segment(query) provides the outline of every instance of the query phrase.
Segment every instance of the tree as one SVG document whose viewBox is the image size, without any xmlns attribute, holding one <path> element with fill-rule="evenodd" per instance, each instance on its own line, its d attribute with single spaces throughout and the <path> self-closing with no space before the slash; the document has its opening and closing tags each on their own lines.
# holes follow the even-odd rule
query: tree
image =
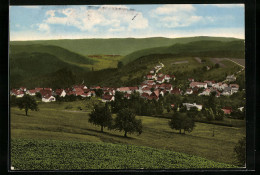
<svg viewBox="0 0 260 175">
<path fill-rule="evenodd" d="M 128 108 L 124 108 L 119 111 L 116 118 L 115 117 L 115 122 L 114 129 L 121 131 L 124 131 L 124 137 L 127 137 L 127 133 L 131 133 L 129 134 L 136 132 L 140 135 L 142 132 L 142 121 L 135 118 L 135 114 L 129 109 Z"/>
<path fill-rule="evenodd" d="M 17 100 L 17 105 L 21 110 L 24 109 L 25 109 L 25 113 L 27 117 L 28 114 L 28 111 L 29 109 L 33 111 L 37 111 L 39 110 L 38 108 L 38 104 L 37 104 L 35 99 L 32 97 L 26 94 L 26 96 L 25 94 L 22 98 L 18 99 Z"/>
<path fill-rule="evenodd" d="M 119 69 L 123 67 L 123 62 L 122 61 L 118 61 L 117 68 Z"/>
<path fill-rule="evenodd" d="M 112 119 L 113 121 L 112 116 L 110 110 L 107 103 L 103 106 L 97 105 L 96 104 L 93 110 L 89 115 L 89 117 L 90 117 L 88 121 L 93 124 L 96 125 L 102 126 L 101 127 L 101 132 L 103 132 L 103 128 L 106 127 L 111 128 L 112 124 Z"/>
<path fill-rule="evenodd" d="M 215 115 L 215 120 L 223 120 L 225 115 L 223 110 L 219 108 L 218 108 Z"/>
<path fill-rule="evenodd" d="M 42 98 L 42 96 L 40 92 L 36 92 L 35 96 L 40 99 Z"/>
<path fill-rule="evenodd" d="M 185 131 L 192 132 L 193 128 L 195 127 L 195 123 L 193 119 L 187 116 L 186 113 L 176 112 L 173 116 L 171 120 L 169 121 L 169 125 L 171 129 L 174 129 L 179 130 L 180 135 L 183 128 L 184 132 L 185 135 Z"/>
<path fill-rule="evenodd" d="M 239 165 L 245 166 L 243 165 L 245 165 L 246 157 L 246 137 L 243 137 L 243 138 L 239 140 L 237 144 L 234 148 L 234 152 L 236 153 L 236 157 L 239 163 Z"/>
</svg>

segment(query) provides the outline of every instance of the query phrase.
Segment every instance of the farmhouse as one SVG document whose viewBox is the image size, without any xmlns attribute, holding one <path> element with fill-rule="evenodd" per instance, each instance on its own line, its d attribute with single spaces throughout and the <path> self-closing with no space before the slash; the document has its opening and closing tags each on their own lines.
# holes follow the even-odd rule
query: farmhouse
<svg viewBox="0 0 260 175">
<path fill-rule="evenodd" d="M 232 88 L 231 89 L 235 92 L 237 92 L 239 89 L 239 85 L 237 84 L 231 84 L 228 86 Z"/>
</svg>

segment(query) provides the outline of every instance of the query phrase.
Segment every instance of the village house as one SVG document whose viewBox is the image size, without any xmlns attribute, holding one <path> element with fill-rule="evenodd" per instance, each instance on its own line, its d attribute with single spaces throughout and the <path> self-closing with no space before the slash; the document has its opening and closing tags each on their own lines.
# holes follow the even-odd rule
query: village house
<svg viewBox="0 0 260 175">
<path fill-rule="evenodd" d="M 203 95 L 208 96 L 210 95 L 211 91 L 209 88 L 205 88 L 207 89 L 204 89 L 204 91 L 198 94 L 199 96 Z"/>
<path fill-rule="evenodd" d="M 184 106 L 188 109 L 186 110 L 190 110 L 190 108 L 195 107 L 200 111 L 201 109 L 202 111 L 202 105 L 199 105 L 195 103 L 191 104 L 192 103 L 183 103 L 183 107 Z"/>
<path fill-rule="evenodd" d="M 121 88 L 117 88 L 116 92 L 117 91 L 125 93 L 131 94 L 131 91 L 129 87 L 119 87 Z"/>
<path fill-rule="evenodd" d="M 189 83 L 190 82 L 194 82 L 194 79 L 192 78 L 188 78 Z"/>
<path fill-rule="evenodd" d="M 216 82 L 214 81 L 204 81 L 204 83 L 207 83 L 207 86 L 212 87 L 212 85 Z"/>
<path fill-rule="evenodd" d="M 12 91 L 11 89 L 10 95 L 13 95 L 17 97 L 18 98 L 20 98 L 24 96 L 24 91 L 23 91 L 19 89 L 20 90 L 13 89 Z"/>
<path fill-rule="evenodd" d="M 227 81 L 231 82 L 236 81 L 236 77 L 233 75 L 228 75 L 226 78 Z"/>
<path fill-rule="evenodd" d="M 142 89 L 142 93 L 146 93 L 150 95 L 152 92 L 150 87 L 145 87 Z"/>
<path fill-rule="evenodd" d="M 34 89 L 30 90 L 27 90 L 26 93 L 27 94 L 31 96 L 35 96 L 36 94 L 36 90 Z"/>
<path fill-rule="evenodd" d="M 65 97 L 66 95 L 66 93 L 64 89 L 56 89 L 55 92 L 56 95 L 60 97 Z"/>
<path fill-rule="evenodd" d="M 207 88 L 207 83 L 199 82 L 191 82 L 190 85 L 191 88 L 197 87 L 200 88 Z"/>
<path fill-rule="evenodd" d="M 219 83 L 214 83 L 213 82 L 212 87 L 218 89 L 219 90 L 223 90 L 227 87 L 229 86 L 225 83 L 217 82 Z"/>
<path fill-rule="evenodd" d="M 222 93 L 221 94 L 221 95 L 228 96 L 229 96 L 233 94 L 233 91 L 231 87 L 225 87 Z"/>
<path fill-rule="evenodd" d="M 20 87 L 19 90 L 25 92 L 28 90 L 24 87 Z"/>
<path fill-rule="evenodd" d="M 44 89 L 42 88 L 35 88 L 36 92 L 41 92 L 39 91 Z"/>
<path fill-rule="evenodd" d="M 164 77 L 158 77 L 156 82 L 160 84 L 164 82 L 165 82 L 165 81 Z"/>
<path fill-rule="evenodd" d="M 239 89 L 239 85 L 237 84 L 231 84 L 228 86 L 232 88 L 231 89 L 234 91 L 232 92 L 237 92 Z"/>
<path fill-rule="evenodd" d="M 182 93 L 181 92 L 180 88 L 174 88 L 169 92 L 172 94 L 178 95 Z"/>
<path fill-rule="evenodd" d="M 186 89 L 185 95 L 188 94 L 189 94 L 189 95 L 193 93 L 193 90 L 191 88 L 187 88 L 189 89 Z"/>
<path fill-rule="evenodd" d="M 42 101 L 45 102 L 52 102 L 56 101 L 56 98 L 50 94 L 46 93 L 48 94 L 43 95 L 42 97 Z"/>
<path fill-rule="evenodd" d="M 103 95 L 102 100 L 102 102 L 110 102 L 115 100 L 115 97 L 111 95 L 105 95 L 107 94 Z"/>
<path fill-rule="evenodd" d="M 148 73 L 153 74 L 155 73 L 155 70 L 152 70 Z"/>
<path fill-rule="evenodd" d="M 232 108 L 230 107 L 225 107 L 221 109 L 223 110 L 222 111 L 225 113 L 223 114 L 230 115 L 232 111 Z"/>
</svg>

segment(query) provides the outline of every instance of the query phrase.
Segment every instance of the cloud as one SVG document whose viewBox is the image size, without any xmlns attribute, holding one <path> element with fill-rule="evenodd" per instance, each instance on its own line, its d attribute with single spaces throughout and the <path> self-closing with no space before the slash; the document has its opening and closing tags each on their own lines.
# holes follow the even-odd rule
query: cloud
<svg viewBox="0 0 260 175">
<path fill-rule="evenodd" d="M 196 9 L 194 6 L 190 5 L 186 4 L 188 5 L 164 5 L 152 10 L 151 17 L 153 17 L 157 19 L 159 24 L 160 25 L 164 27 L 171 28 L 184 27 L 191 26 L 191 25 L 199 22 L 204 20 L 205 22 L 205 18 L 202 16 L 196 15 Z"/>
<path fill-rule="evenodd" d="M 41 7 L 39 6 L 22 6 L 20 7 L 26 8 L 35 9 L 39 9 Z"/>
<path fill-rule="evenodd" d="M 45 32 L 49 33 L 50 32 L 50 28 L 48 24 L 43 23 L 41 24 L 37 24 L 38 28 L 38 30 L 42 32 Z"/>
<path fill-rule="evenodd" d="M 129 30 L 138 29 L 143 29 L 148 27 L 148 20 L 143 16 L 141 12 L 132 11 L 125 6 L 120 5 L 118 6 L 112 6 L 103 6 L 95 7 L 97 6 L 85 7 L 80 7 L 70 8 L 55 10 L 50 10 L 46 12 L 47 20 L 46 18 L 43 22 L 47 24 L 59 24 L 69 26 L 73 26 L 83 31 L 89 31 L 99 27 L 106 27 L 115 29 L 119 30 L 123 27 Z M 136 17 L 133 19 L 134 15 Z"/>
<path fill-rule="evenodd" d="M 231 8 L 244 7 L 244 4 L 204 4 L 204 6 L 213 6 L 223 8 Z"/>
<path fill-rule="evenodd" d="M 164 5 L 155 9 L 154 12 L 155 13 L 160 15 L 164 15 L 165 14 L 170 15 L 174 13 L 191 13 L 195 11 L 196 10 L 192 5 L 186 4 L 188 5 Z"/>
</svg>

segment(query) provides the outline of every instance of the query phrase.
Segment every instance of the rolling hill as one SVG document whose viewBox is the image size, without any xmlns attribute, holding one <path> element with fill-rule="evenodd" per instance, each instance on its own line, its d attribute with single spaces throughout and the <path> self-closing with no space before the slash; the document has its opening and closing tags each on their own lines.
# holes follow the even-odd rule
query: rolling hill
<svg viewBox="0 0 260 175">
<path fill-rule="evenodd" d="M 10 44 L 13 45 L 30 45 L 34 44 L 49 45 L 53 45 L 61 47 L 81 55 L 94 55 L 111 54 L 122 55 L 124 56 L 136 51 L 150 48 L 170 46 L 177 43 L 187 43 L 196 41 L 207 40 L 221 41 L 226 42 L 231 41 L 235 41 L 240 40 L 235 38 L 213 37 L 199 37 L 177 38 L 171 38 L 156 37 L 152 38 L 120 38 L 98 39 L 74 39 L 56 40 L 22 41 L 11 41 Z"/>
<path fill-rule="evenodd" d="M 24 86 L 30 87 L 39 85 L 52 85 L 55 80 L 58 84 L 60 79 L 66 78 L 71 81 L 71 77 L 75 77 L 71 74 L 76 74 L 88 71 L 90 70 L 87 66 L 93 65 L 96 61 L 77 54 L 56 46 L 33 45 L 29 45 L 15 46 L 11 45 L 10 48 L 9 62 L 10 68 L 10 84 L 11 88 L 15 87 Z M 63 80 L 64 85 L 69 83 Z"/>
<path fill-rule="evenodd" d="M 72 64 L 76 65 L 83 64 L 93 64 L 95 61 L 91 59 L 72 52 L 68 50 L 58 46 L 48 45 L 33 44 L 31 45 L 12 45 L 11 43 L 10 48 L 10 54 L 25 53 L 31 54 L 35 52 L 40 53 L 47 53 L 56 57 L 62 61 Z"/>
<path fill-rule="evenodd" d="M 225 57 L 232 58 L 244 58 L 245 49 L 244 42 L 243 40 L 231 41 L 226 42 L 220 41 L 200 40 L 202 41 L 196 41 L 183 44 L 184 43 L 178 43 L 168 47 L 160 47 L 141 50 L 132 53 L 128 55 L 121 59 L 121 61 L 125 64 L 126 64 L 134 60 L 147 55 L 154 54 L 173 54 L 177 56 L 189 56 L 210 57 L 221 58 Z"/>
</svg>

